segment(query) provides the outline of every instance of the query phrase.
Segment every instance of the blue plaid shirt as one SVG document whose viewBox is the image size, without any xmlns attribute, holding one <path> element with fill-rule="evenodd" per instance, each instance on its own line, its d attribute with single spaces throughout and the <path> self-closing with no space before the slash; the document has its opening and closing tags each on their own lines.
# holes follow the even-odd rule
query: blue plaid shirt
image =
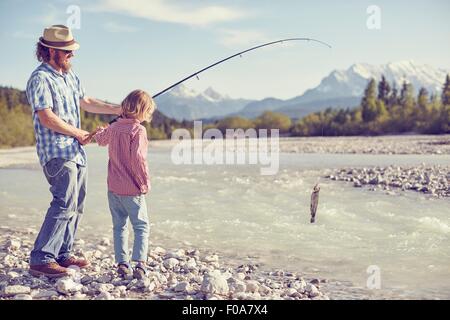
<svg viewBox="0 0 450 320">
<path fill-rule="evenodd" d="M 37 152 L 41 165 L 44 166 L 49 161 L 54 158 L 63 158 L 84 166 L 86 165 L 86 155 L 83 147 L 76 138 L 56 132 L 43 126 L 38 118 L 37 111 L 49 108 L 61 119 L 67 123 L 75 127 L 80 128 L 80 99 L 84 97 L 84 90 L 79 79 L 71 69 L 68 73 L 59 73 L 50 65 L 46 63 L 42 63 L 31 75 L 27 85 L 26 93 L 33 112 L 33 120 L 36 139 L 36 144 Z"/>
</svg>

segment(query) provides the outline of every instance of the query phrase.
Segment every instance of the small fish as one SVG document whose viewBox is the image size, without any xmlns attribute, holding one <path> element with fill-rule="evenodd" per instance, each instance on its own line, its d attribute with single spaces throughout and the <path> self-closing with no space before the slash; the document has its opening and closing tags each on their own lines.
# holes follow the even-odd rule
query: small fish
<svg viewBox="0 0 450 320">
<path fill-rule="evenodd" d="M 311 196 L 310 210 L 311 214 L 311 218 L 310 222 L 313 223 L 315 222 L 315 218 L 318 205 L 319 195 L 320 188 L 318 184 L 318 182 L 314 187 Z"/>
</svg>

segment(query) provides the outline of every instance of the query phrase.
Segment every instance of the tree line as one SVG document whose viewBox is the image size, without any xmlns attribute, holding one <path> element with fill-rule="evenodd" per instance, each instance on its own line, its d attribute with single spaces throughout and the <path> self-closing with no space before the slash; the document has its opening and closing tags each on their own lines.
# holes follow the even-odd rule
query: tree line
<svg viewBox="0 0 450 320">
<path fill-rule="evenodd" d="M 400 88 L 390 84 L 383 75 L 379 83 L 373 78 L 368 83 L 359 106 L 355 108 L 337 109 L 329 108 L 323 111 L 310 114 L 296 121 L 283 114 L 268 111 L 253 120 L 237 117 L 231 117 L 220 120 L 209 126 L 219 128 L 224 134 L 226 128 L 253 128 L 258 129 L 263 128 L 267 129 L 280 128 L 280 133 L 289 136 L 338 136 L 361 135 L 399 134 L 412 132 L 423 134 L 441 134 L 450 133 L 450 79 L 447 74 L 441 95 L 431 94 L 425 88 L 421 88 L 415 98 L 413 85 L 404 82 Z"/>
<path fill-rule="evenodd" d="M 267 111 L 255 119 L 250 119 L 239 117 L 228 117 L 203 126 L 203 130 L 218 128 L 224 135 L 227 129 L 279 129 L 281 134 L 287 136 L 328 136 L 398 134 L 413 132 L 423 134 L 443 134 L 450 133 L 450 78 L 447 74 L 440 96 L 428 92 L 425 88 L 421 88 L 415 97 L 413 85 L 404 82 L 400 88 L 390 84 L 383 75 L 379 83 L 373 78 L 368 83 L 359 106 L 355 108 L 337 109 L 329 108 L 323 111 L 310 114 L 299 120 L 295 121 L 283 114 Z M 31 108 L 28 103 L 25 92 L 17 89 L 6 87 L 0 87 L 0 148 L 33 145 L 35 141 L 31 112 Z M 151 124 L 145 123 L 148 135 L 152 139 L 170 139 L 172 131 L 178 128 L 184 128 L 193 131 L 193 121 L 184 121 L 180 122 L 167 117 L 157 110 L 154 115 Z M 92 131 L 98 126 L 110 121 L 112 116 L 87 113 L 81 110 L 81 120 L 82 128 L 88 131 Z"/>
<path fill-rule="evenodd" d="M 329 109 L 306 116 L 291 127 L 292 135 L 307 136 L 323 135 L 327 136 L 344 135 L 365 135 L 398 134 L 411 132 L 423 134 L 441 134 L 450 133 L 450 79 L 447 74 L 441 96 L 430 94 L 424 87 L 419 90 L 416 98 L 414 94 L 414 89 L 411 84 L 404 82 L 399 92 L 395 85 L 391 86 L 383 75 L 378 85 L 374 78 L 369 81 L 359 107 L 352 109 Z"/>
<path fill-rule="evenodd" d="M 13 88 L 0 86 L 0 148 L 34 145 L 35 141 L 34 131 L 31 112 L 31 108 L 28 102 L 24 91 Z M 172 131 L 177 128 L 193 126 L 190 122 L 179 122 L 167 117 L 156 109 L 151 124 L 143 123 L 147 130 L 148 136 L 152 139 L 169 139 Z M 107 115 L 92 114 L 81 110 L 80 112 L 82 129 L 88 131 L 92 131 L 99 126 L 109 122 L 113 119 L 113 116 Z"/>
</svg>

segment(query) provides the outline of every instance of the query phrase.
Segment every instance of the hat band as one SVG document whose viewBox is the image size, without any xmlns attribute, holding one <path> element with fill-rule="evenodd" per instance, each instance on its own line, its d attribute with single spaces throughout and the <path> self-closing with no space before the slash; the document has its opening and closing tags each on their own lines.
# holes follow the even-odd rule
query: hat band
<svg viewBox="0 0 450 320">
<path fill-rule="evenodd" d="M 57 42 L 45 40 L 43 37 L 40 37 L 40 41 L 44 44 L 51 46 L 58 47 L 63 47 L 74 44 L 75 42 L 75 40 L 73 38 L 71 41 L 67 41 Z"/>
</svg>

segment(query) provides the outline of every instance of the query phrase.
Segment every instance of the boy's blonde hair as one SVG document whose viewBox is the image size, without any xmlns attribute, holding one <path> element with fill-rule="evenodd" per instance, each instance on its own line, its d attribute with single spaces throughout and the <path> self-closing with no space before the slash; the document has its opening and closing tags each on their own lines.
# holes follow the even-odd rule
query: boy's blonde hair
<svg viewBox="0 0 450 320">
<path fill-rule="evenodd" d="M 140 90 L 134 90 L 123 100 L 121 104 L 122 108 L 122 116 L 129 118 L 137 118 L 142 117 L 150 122 L 153 114 L 156 109 L 156 105 L 154 101 L 146 91 Z"/>
</svg>

